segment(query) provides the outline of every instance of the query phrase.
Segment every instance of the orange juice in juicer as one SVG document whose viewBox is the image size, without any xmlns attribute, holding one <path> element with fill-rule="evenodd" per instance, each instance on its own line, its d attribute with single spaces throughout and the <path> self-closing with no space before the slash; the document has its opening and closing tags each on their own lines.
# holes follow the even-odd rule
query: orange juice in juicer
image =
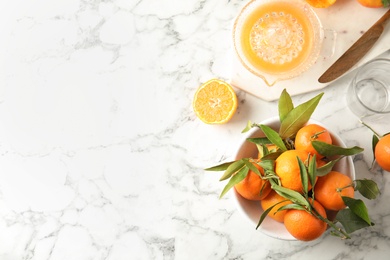
<svg viewBox="0 0 390 260">
<path fill-rule="evenodd" d="M 323 38 L 323 34 L 320 22 L 318 18 L 310 6 L 302 0 L 251 0 L 240 12 L 234 24 L 233 35 L 234 47 L 240 61 L 246 69 L 264 80 L 268 86 L 274 85 L 277 81 L 289 79 L 296 77 L 308 69 L 316 60 L 319 55 Z"/>
</svg>

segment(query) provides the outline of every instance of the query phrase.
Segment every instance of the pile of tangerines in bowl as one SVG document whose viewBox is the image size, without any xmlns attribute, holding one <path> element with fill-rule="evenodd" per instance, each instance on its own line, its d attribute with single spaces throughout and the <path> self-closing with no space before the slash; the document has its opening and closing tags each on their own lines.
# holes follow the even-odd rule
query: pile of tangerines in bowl
<svg viewBox="0 0 390 260">
<path fill-rule="evenodd" d="M 351 156 L 361 153 L 363 149 L 359 147 L 346 147 L 342 140 L 319 122 L 310 119 L 321 98 L 323 93 L 297 106 L 294 105 L 289 94 L 284 90 L 281 94 L 279 101 L 279 116 L 264 121 L 258 124 L 249 121 L 243 132 L 246 133 L 245 140 L 239 147 L 234 161 L 224 163 L 205 169 L 209 171 L 223 171 L 220 180 L 228 182 L 221 193 L 220 198 L 231 191 L 238 208 L 256 227 L 266 234 L 279 239 L 309 241 L 317 239 L 330 229 L 329 233 L 344 239 L 349 239 L 354 231 L 374 225 L 370 218 L 363 200 L 356 198 L 355 192 L 359 192 L 365 199 L 375 199 L 379 193 L 379 189 L 374 181 L 366 179 L 356 180 Z"/>
</svg>

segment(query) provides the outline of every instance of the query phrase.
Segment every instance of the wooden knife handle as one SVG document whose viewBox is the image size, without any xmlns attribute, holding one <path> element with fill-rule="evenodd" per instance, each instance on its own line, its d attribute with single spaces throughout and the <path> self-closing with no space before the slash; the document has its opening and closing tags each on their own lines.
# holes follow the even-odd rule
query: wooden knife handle
<svg viewBox="0 0 390 260">
<path fill-rule="evenodd" d="M 382 25 L 384 27 L 387 22 L 389 21 L 390 15 L 390 9 L 373 25 L 373 27 L 375 26 Z"/>
<path fill-rule="evenodd" d="M 318 80 L 321 83 L 326 83 L 331 81 L 339 77 L 346 72 L 364 56 L 372 47 L 379 38 L 384 30 L 385 25 L 390 19 L 390 8 L 383 16 L 362 35 L 346 52 L 342 55 L 322 74 Z"/>
</svg>

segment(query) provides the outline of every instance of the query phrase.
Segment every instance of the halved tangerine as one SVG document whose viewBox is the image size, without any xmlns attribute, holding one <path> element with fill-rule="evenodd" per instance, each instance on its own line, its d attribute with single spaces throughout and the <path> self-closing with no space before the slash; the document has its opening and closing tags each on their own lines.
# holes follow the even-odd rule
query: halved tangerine
<svg viewBox="0 0 390 260">
<path fill-rule="evenodd" d="M 217 79 L 213 79 L 206 82 L 199 87 L 195 94 L 193 101 L 193 108 L 195 113 L 199 119 L 208 124 L 222 124 L 228 122 L 233 116 L 236 111 L 237 107 L 237 97 L 232 87 L 226 82 L 222 80 Z"/>
</svg>

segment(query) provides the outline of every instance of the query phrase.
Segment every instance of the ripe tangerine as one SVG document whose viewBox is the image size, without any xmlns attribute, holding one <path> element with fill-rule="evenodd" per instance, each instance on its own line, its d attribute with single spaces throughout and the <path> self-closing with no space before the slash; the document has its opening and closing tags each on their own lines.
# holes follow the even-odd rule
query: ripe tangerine
<svg viewBox="0 0 390 260">
<path fill-rule="evenodd" d="M 325 231 L 327 227 L 327 224 L 312 214 L 304 210 L 294 209 L 289 209 L 286 213 L 284 219 L 284 224 L 288 232 L 294 237 L 299 240 L 306 241 L 310 241 L 315 239 L 321 236 Z M 323 218 L 327 218 L 326 212 L 323 206 L 317 201 L 314 200 L 310 202 L 314 208 Z"/>
<path fill-rule="evenodd" d="M 366 7 L 373 8 L 378 8 L 386 6 L 384 5 L 384 1 L 382 0 L 357 0 L 360 4 Z M 387 5 L 388 7 L 388 4 Z"/>
<path fill-rule="evenodd" d="M 323 158 L 324 156 L 318 153 L 315 149 L 312 144 L 312 141 L 321 141 L 330 144 L 332 144 L 332 139 L 330 133 L 323 127 L 319 125 L 315 124 L 309 124 L 299 129 L 296 135 L 294 143 L 295 143 L 295 148 L 298 150 L 302 150 L 313 155 L 315 154 L 317 158 Z"/>
<path fill-rule="evenodd" d="M 271 190 L 271 191 L 265 198 L 260 201 L 261 205 L 264 211 L 273 206 L 272 210 L 268 213 L 268 216 L 275 220 L 279 222 L 284 222 L 284 217 L 286 213 L 286 210 L 284 210 L 277 212 L 279 208 L 292 203 L 292 202 L 287 200 L 283 197 L 281 196 L 273 190 Z M 278 204 L 275 206 L 273 205 Z"/>
<path fill-rule="evenodd" d="M 343 200 L 342 201 L 342 196 L 347 197 L 354 198 L 354 187 L 350 185 L 352 185 L 352 179 L 346 175 L 336 171 L 330 171 L 326 176 L 319 177 L 314 188 L 315 199 L 323 205 L 326 209 L 331 210 L 337 211 L 345 208 L 346 206 Z"/>
<path fill-rule="evenodd" d="M 375 147 L 375 157 L 376 161 L 381 168 L 385 170 L 390 172 L 390 135 L 385 135 L 385 136 L 381 138 L 378 142 Z"/>
<path fill-rule="evenodd" d="M 280 155 L 275 161 L 275 173 L 279 176 L 282 186 L 299 192 L 303 192 L 303 188 L 302 181 L 300 175 L 300 170 L 297 157 L 299 157 L 304 163 L 308 157 L 308 153 L 304 151 L 300 150 L 287 150 Z M 309 181 L 309 189 L 311 189 L 311 185 Z"/>
<path fill-rule="evenodd" d="M 250 170 L 249 171 L 246 177 L 240 182 L 234 186 L 237 192 L 243 197 L 249 200 L 257 200 L 255 201 L 261 200 L 267 196 L 271 190 L 271 186 L 268 180 L 262 179 L 259 175 L 254 172 Z M 256 163 L 252 164 L 259 170 L 262 175 L 264 174 L 264 171 L 262 167 Z"/>
<path fill-rule="evenodd" d="M 337 1 L 335 0 L 306 0 L 306 2 L 310 4 L 312 7 L 319 8 L 326 8 L 332 5 Z"/>
</svg>

